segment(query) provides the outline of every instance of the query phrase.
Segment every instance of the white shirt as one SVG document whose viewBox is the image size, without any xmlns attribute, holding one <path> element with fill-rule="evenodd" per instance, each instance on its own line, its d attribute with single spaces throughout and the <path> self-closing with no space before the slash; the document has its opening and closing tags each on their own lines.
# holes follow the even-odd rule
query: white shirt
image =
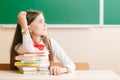
<svg viewBox="0 0 120 80">
<path fill-rule="evenodd" d="M 52 48 L 53 52 L 53 54 L 65 67 L 69 68 L 70 72 L 73 72 L 75 69 L 76 68 L 75 65 L 69 58 L 66 54 L 65 52 L 54 39 L 50 38 Z M 31 52 L 39 52 L 40 50 L 38 48 L 34 47 L 33 42 L 30 35 L 28 34 L 29 35 L 24 35 L 23 38 L 23 44 L 18 44 L 15 48 L 15 49 L 18 53 Z"/>
</svg>

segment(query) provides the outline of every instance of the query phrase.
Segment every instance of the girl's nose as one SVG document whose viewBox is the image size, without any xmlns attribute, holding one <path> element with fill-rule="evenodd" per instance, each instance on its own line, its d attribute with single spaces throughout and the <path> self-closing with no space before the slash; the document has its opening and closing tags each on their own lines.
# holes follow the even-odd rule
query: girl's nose
<svg viewBox="0 0 120 80">
<path fill-rule="evenodd" d="M 43 25 L 45 26 L 43 27 L 47 27 L 47 25 L 45 21 Z"/>
</svg>

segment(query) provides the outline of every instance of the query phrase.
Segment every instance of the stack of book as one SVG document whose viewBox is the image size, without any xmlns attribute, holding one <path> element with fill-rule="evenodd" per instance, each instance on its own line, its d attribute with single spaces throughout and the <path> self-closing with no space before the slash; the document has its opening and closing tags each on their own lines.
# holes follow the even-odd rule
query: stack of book
<svg viewBox="0 0 120 80">
<path fill-rule="evenodd" d="M 18 72 L 23 73 L 21 74 L 32 73 L 43 73 L 41 74 L 49 73 L 49 69 L 48 68 L 50 64 L 49 61 L 49 52 L 48 51 L 45 51 L 41 52 L 26 52 L 26 53 L 15 56 L 16 63 L 15 61 L 14 65 L 17 66 L 18 70 Z"/>
</svg>

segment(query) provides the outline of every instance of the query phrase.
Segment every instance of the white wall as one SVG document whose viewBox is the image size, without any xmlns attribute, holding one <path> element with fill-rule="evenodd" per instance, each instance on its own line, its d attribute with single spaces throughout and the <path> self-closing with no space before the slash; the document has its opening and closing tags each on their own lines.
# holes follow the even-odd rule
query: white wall
<svg viewBox="0 0 120 80">
<path fill-rule="evenodd" d="M 119 64 L 120 58 L 120 28 L 97 28 L 93 27 L 95 28 L 85 28 L 87 29 L 79 28 L 75 28 L 77 29 L 72 28 L 60 29 L 61 28 L 51 29 L 53 28 L 48 29 L 48 34 L 49 32 L 50 37 L 54 38 L 63 48 L 66 52 L 69 57 L 75 62 L 87 62 L 89 63 L 92 70 L 110 70 L 108 69 L 113 70 L 120 74 L 120 62 Z M 0 63 L 9 63 L 9 51 L 11 44 L 15 29 L 8 29 L 0 28 Z"/>
</svg>

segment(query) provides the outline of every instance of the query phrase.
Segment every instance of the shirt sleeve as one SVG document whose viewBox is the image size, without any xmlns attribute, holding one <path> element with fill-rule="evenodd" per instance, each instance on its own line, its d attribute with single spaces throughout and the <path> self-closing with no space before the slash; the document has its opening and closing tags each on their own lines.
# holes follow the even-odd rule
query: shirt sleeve
<svg viewBox="0 0 120 80">
<path fill-rule="evenodd" d="M 15 48 L 16 51 L 21 54 L 25 52 L 34 52 L 35 50 L 32 39 L 31 38 L 30 34 L 26 34 L 28 35 L 24 35 L 23 38 L 23 43 L 22 44 L 18 44 Z"/>
<path fill-rule="evenodd" d="M 75 65 L 69 58 L 66 54 L 65 52 L 54 39 L 50 38 L 51 43 L 53 51 L 53 53 L 60 62 L 66 67 L 71 71 L 69 72 L 71 72 L 75 71 L 75 67 L 76 69 Z"/>
</svg>

